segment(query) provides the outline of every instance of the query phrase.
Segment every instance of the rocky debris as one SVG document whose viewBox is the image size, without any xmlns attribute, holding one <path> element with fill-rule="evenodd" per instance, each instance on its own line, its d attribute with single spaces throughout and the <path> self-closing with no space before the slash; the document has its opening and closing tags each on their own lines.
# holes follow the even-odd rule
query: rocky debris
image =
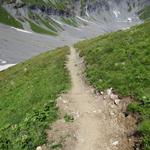
<svg viewBox="0 0 150 150">
<path fill-rule="evenodd" d="M 119 96 L 115 94 L 111 91 L 114 89 L 111 88 L 109 89 L 107 89 L 106 92 L 110 99 L 113 100 L 113 101 L 115 105 L 119 105 L 120 101 L 121 100 L 117 97 Z M 106 99 L 106 96 L 102 97 L 105 99 Z"/>
</svg>

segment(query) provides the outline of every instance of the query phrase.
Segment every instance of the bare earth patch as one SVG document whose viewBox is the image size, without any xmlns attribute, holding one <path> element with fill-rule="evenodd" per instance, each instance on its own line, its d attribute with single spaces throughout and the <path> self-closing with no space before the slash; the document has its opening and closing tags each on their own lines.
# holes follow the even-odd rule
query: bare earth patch
<svg viewBox="0 0 150 150">
<path fill-rule="evenodd" d="M 99 93 L 95 94 L 95 90 L 89 86 L 84 82 L 83 75 L 83 61 L 79 57 L 74 48 L 71 47 L 71 53 L 69 56 L 69 60 L 67 66 L 70 72 L 72 83 L 72 88 L 68 93 L 63 95 L 58 98 L 58 106 L 61 111 L 61 117 L 51 128 L 47 130 L 48 140 L 48 144 L 41 147 L 41 149 L 46 150 L 56 149 L 61 150 L 133 150 L 134 140 L 130 134 L 133 133 L 136 128 L 136 120 L 130 115 L 125 115 L 124 113 L 126 110 L 127 105 L 131 102 L 130 98 L 125 98 L 120 100 L 117 95 L 113 94 L 111 90 L 106 90 L 108 91 L 100 94 Z M 74 122 L 65 122 L 64 116 L 66 113 L 74 117 Z"/>
</svg>

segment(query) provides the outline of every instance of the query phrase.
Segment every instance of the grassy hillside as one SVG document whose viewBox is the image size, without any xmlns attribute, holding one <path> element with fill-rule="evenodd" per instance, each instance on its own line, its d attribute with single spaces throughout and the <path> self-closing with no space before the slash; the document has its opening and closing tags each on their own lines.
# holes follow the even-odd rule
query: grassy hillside
<svg viewBox="0 0 150 150">
<path fill-rule="evenodd" d="M 40 6 L 51 7 L 52 9 L 52 7 L 57 9 L 58 10 L 65 10 L 67 5 L 71 4 L 71 0 L 62 0 L 64 1 L 60 0 L 46 0 L 48 1 L 44 0 L 22 0 L 26 5 L 31 6 Z"/>
<path fill-rule="evenodd" d="M 55 36 L 58 34 L 54 32 L 41 27 L 41 26 L 35 23 L 28 19 L 27 20 L 29 23 L 32 30 L 37 33 L 50 35 Z"/>
<path fill-rule="evenodd" d="M 61 26 L 57 26 L 59 25 L 53 21 L 52 20 L 50 17 L 45 18 L 45 17 L 41 15 L 35 14 L 33 12 L 29 11 L 28 15 L 31 21 L 32 20 L 36 20 L 34 21 L 41 23 L 39 24 L 43 24 L 43 26 L 47 27 L 52 33 L 53 31 L 55 35 L 57 32 L 58 29 L 59 31 L 60 27 Z"/>
<path fill-rule="evenodd" d="M 136 101 L 127 108 L 131 111 L 141 113 L 141 122 L 138 129 L 140 133 L 143 137 L 143 142 L 144 150 L 150 150 L 150 35 L 150 21 L 139 26 L 131 28 L 130 30 L 120 31 L 102 36 L 96 38 L 91 40 L 87 40 L 76 44 L 75 46 L 79 51 L 81 56 L 84 56 L 86 64 L 86 74 L 87 78 L 92 85 L 99 91 L 107 89 L 111 87 L 121 96 L 129 96 L 133 97 Z"/>
<path fill-rule="evenodd" d="M 70 80 L 68 72 L 65 66 L 66 56 L 70 50 L 67 46 L 63 48 L 59 48 L 56 50 L 44 53 L 25 62 L 17 65 L 7 70 L 0 73 L 0 121 L 0 149 L 3 150 L 29 150 L 29 149 L 33 150 L 37 146 L 46 142 L 46 136 L 44 131 L 47 126 L 58 118 L 58 109 L 56 105 L 55 99 L 59 96 L 59 94 L 67 90 L 70 86 Z"/>
<path fill-rule="evenodd" d="M 0 7 L 0 23 L 1 23 L 15 27 L 19 28 L 23 28 L 22 27 L 21 23 L 13 18 L 1 5 Z"/>
<path fill-rule="evenodd" d="M 140 19 L 145 20 L 146 20 L 150 19 L 150 6 L 147 6 L 139 12 L 139 15 Z"/>
<path fill-rule="evenodd" d="M 76 18 L 71 17 L 73 18 L 69 18 L 61 17 L 62 22 L 63 22 L 69 25 L 74 27 L 78 27 L 79 26 L 75 19 Z"/>
</svg>

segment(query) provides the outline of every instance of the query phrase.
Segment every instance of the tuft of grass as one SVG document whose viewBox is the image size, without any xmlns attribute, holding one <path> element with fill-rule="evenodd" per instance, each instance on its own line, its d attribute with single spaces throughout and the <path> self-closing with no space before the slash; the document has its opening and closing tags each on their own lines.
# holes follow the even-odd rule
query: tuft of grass
<svg viewBox="0 0 150 150">
<path fill-rule="evenodd" d="M 62 17 L 61 20 L 65 23 L 69 25 L 74 27 L 78 27 L 78 23 L 76 22 L 75 18 L 68 18 Z"/>
<path fill-rule="evenodd" d="M 50 146 L 51 149 L 60 150 L 58 149 L 62 148 L 62 144 L 60 143 L 54 143 Z"/>
<path fill-rule="evenodd" d="M 21 29 L 23 28 L 21 23 L 14 18 L 1 6 L 0 7 L 0 23 L 1 23 L 11 26 L 18 28 L 22 28 Z"/>
<path fill-rule="evenodd" d="M 66 59 L 69 52 L 69 47 L 64 47 L 48 52 L 44 53 L 29 60 L 15 66 L 4 71 L 0 72 L 0 119 L 0 149 L 16 150 L 20 150 L 35 149 L 39 145 L 43 145 L 46 141 L 46 135 L 45 130 L 49 124 L 55 121 L 58 117 L 58 110 L 55 99 L 63 92 L 64 92 L 70 88 L 70 79 L 68 71 L 65 66 Z"/>
<path fill-rule="evenodd" d="M 64 118 L 65 122 L 73 122 L 74 121 L 74 117 L 72 115 L 66 114 L 65 114 Z"/>
<path fill-rule="evenodd" d="M 143 135 L 143 143 L 145 150 L 150 149 L 150 139 L 149 137 L 150 133 L 149 129 L 150 125 L 149 123 L 150 117 L 150 61 L 150 22 L 145 22 L 144 24 L 137 26 L 133 27 L 129 30 L 124 31 L 120 31 L 109 34 L 75 44 L 75 46 L 79 51 L 81 56 L 84 56 L 85 61 L 86 65 L 86 70 L 85 70 L 87 78 L 92 85 L 99 91 L 104 90 L 111 87 L 121 96 L 129 96 L 134 97 L 137 101 L 128 106 L 128 110 L 135 112 L 141 113 L 141 124 L 139 124 L 140 133 Z"/>
<path fill-rule="evenodd" d="M 44 25 L 51 30 L 56 33 L 57 33 L 57 30 L 51 23 L 47 18 L 47 20 L 42 18 L 43 17 L 39 17 L 39 18 Z"/>
</svg>

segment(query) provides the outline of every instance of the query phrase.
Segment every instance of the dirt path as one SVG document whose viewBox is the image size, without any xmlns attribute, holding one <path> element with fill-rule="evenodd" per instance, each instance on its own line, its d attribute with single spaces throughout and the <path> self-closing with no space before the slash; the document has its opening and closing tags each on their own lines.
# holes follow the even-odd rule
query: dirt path
<svg viewBox="0 0 150 150">
<path fill-rule="evenodd" d="M 75 119 L 73 123 L 67 123 L 62 119 L 56 122 L 52 129 L 53 130 L 48 131 L 48 138 L 54 141 L 58 141 L 58 137 L 70 137 L 64 139 L 66 140 L 61 140 L 62 148 L 60 149 L 67 150 L 125 150 L 132 150 L 132 145 L 133 143 L 132 138 L 130 139 L 127 138 L 127 133 L 133 131 L 135 127 L 135 120 L 131 116 L 125 117 L 122 112 L 128 103 L 128 99 L 125 99 L 124 102 L 119 102 L 118 106 L 111 99 L 109 93 L 101 95 L 94 94 L 94 90 L 90 87 L 86 85 L 83 79 L 82 74 L 82 60 L 81 60 L 73 47 L 71 47 L 71 53 L 69 56 L 69 60 L 67 66 L 70 72 L 72 84 L 72 87 L 70 91 L 59 98 L 58 103 L 59 107 L 61 108 L 64 113 L 72 114 Z"/>
</svg>

